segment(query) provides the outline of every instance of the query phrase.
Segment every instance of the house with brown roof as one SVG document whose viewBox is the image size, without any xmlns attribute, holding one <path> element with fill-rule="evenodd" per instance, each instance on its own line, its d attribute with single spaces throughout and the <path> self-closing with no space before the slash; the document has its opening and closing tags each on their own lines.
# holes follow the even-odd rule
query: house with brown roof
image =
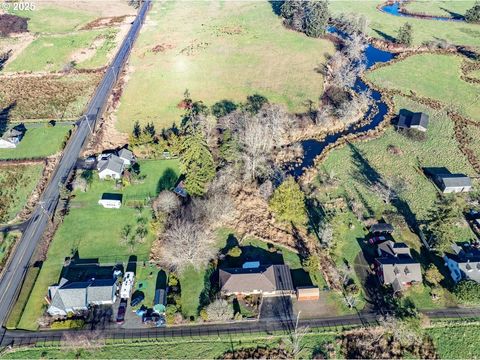
<svg viewBox="0 0 480 360">
<path fill-rule="evenodd" d="M 291 275 L 290 268 L 286 265 L 271 265 L 267 267 L 263 266 L 252 268 L 235 268 L 219 269 L 220 290 L 223 295 L 244 295 L 261 294 L 264 296 L 289 295 L 293 295 L 295 291 Z"/>
<path fill-rule="evenodd" d="M 417 261 L 412 258 L 410 250 L 406 244 L 392 241 L 387 241 L 378 245 L 378 257 L 375 259 L 376 271 L 380 281 L 384 285 L 392 285 L 394 291 L 400 291 L 414 284 L 422 282 L 421 266 Z"/>
</svg>

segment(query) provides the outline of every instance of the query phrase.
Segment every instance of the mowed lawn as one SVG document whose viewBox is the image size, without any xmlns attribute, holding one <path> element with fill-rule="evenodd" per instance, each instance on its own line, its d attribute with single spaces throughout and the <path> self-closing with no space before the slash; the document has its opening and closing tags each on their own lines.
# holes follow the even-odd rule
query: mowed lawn
<svg viewBox="0 0 480 360">
<path fill-rule="evenodd" d="M 444 326 L 440 324 L 432 328 L 426 330 L 426 333 L 432 338 L 441 359 L 476 359 L 480 358 L 480 349 L 478 346 L 478 340 L 480 337 L 480 326 L 477 324 L 472 324 L 468 325 L 464 324 L 448 324 Z"/>
<path fill-rule="evenodd" d="M 0 159 L 18 159 L 43 158 L 54 154 L 60 151 L 63 142 L 69 130 L 71 130 L 72 126 L 59 124 L 53 127 L 48 127 L 45 123 L 44 125 L 36 126 L 27 125 L 27 130 L 24 136 L 15 149 L 0 149 Z"/>
<path fill-rule="evenodd" d="M 25 205 L 28 198 L 35 188 L 42 175 L 43 164 L 39 164 L 35 165 L 13 165 L 0 167 L 0 198 L 2 202 L 2 210 L 5 211 L 4 215 L 0 217 L 0 223 L 4 223 L 13 219 L 16 215 Z"/>
<path fill-rule="evenodd" d="M 153 121 L 157 127 L 167 127 L 179 122 L 183 110 L 177 107 L 183 97 L 184 92 L 187 88 L 194 100 L 200 100 L 209 105 L 224 99 L 243 102 L 247 96 L 257 93 L 266 97 L 272 102 L 286 104 L 291 111 L 305 111 L 307 100 L 317 102 L 323 91 L 323 76 L 316 70 L 325 60 L 325 54 L 333 52 L 333 46 L 329 41 L 309 38 L 304 35 L 284 28 L 279 17 L 273 13 L 271 5 L 266 1 L 251 2 L 233 1 L 178 1 L 154 4 L 131 57 L 132 72 L 123 95 L 118 113 L 118 129 L 130 133 L 135 120 L 145 123 Z M 158 45 L 158 52 L 151 51 Z"/>
<path fill-rule="evenodd" d="M 417 220 L 425 220 L 437 197 L 438 191 L 431 181 L 420 172 L 420 167 L 446 167 L 452 172 L 459 172 L 474 175 L 474 171 L 463 154 L 459 150 L 454 136 L 453 123 L 447 116 L 431 112 L 429 108 L 401 97 L 395 97 L 396 110 L 403 109 L 414 111 L 423 111 L 430 114 L 430 123 L 426 141 L 422 142 L 411 140 L 390 127 L 379 138 L 365 142 L 357 142 L 350 146 L 346 146 L 332 151 L 320 166 L 322 170 L 331 173 L 340 180 L 339 192 L 344 192 L 348 191 L 361 199 L 375 212 L 380 211 L 384 208 L 382 201 L 369 189 L 365 177 L 372 179 L 378 177 L 384 180 L 401 183 L 403 188 L 400 194 L 401 199 L 405 201 L 411 212 L 415 215 Z M 459 229 L 459 233 L 467 237 L 472 233 L 467 229 Z"/>
<path fill-rule="evenodd" d="M 457 109 L 462 113 L 475 120 L 480 122 L 480 85 L 468 83 L 464 81 L 460 78 L 460 67 L 463 61 L 462 57 L 450 55 L 423 54 L 411 56 L 390 66 L 383 67 L 368 73 L 367 77 L 380 87 L 400 90 L 404 93 L 408 94 L 412 91 L 419 96 L 432 98 Z"/>
<path fill-rule="evenodd" d="M 463 1 L 461 0 L 437 1 L 426 0 L 415 0 L 415 1 L 404 3 L 405 8 L 414 13 L 424 14 L 436 16 L 455 17 L 463 16 L 467 10 L 471 8 L 475 4 L 474 0 Z"/>
<path fill-rule="evenodd" d="M 382 0 L 334 0 L 330 2 L 330 8 L 334 14 L 346 13 L 361 14 L 365 15 L 369 21 L 369 35 L 378 38 L 382 38 L 390 40 L 396 37 L 399 27 L 408 21 L 413 26 L 413 41 L 415 45 L 420 45 L 424 42 L 439 39 L 444 39 L 454 44 L 475 46 L 480 48 L 480 26 L 475 24 L 470 24 L 463 22 L 451 22 L 409 18 L 396 16 L 380 11 L 375 7 L 386 2 Z M 430 1 L 432 9 L 438 7 L 434 5 L 434 1 Z M 469 1 L 473 7 L 474 1 Z"/>
<path fill-rule="evenodd" d="M 150 247 L 154 239 L 154 234 L 149 232 L 143 243 L 137 243 L 132 251 L 128 245 L 122 243 L 121 234 L 122 228 L 129 223 L 134 229 L 140 216 L 150 219 L 151 215 L 150 208 L 146 207 L 139 215 L 139 211 L 124 204 L 130 200 L 137 200 L 144 199 L 148 196 L 155 196 L 162 187 L 164 176 L 173 173 L 178 175 L 178 160 L 163 160 L 161 161 L 140 161 L 141 173 L 146 175 L 144 182 L 140 184 L 127 186 L 122 192 L 124 198 L 122 207 L 118 209 L 106 209 L 96 203 L 104 192 L 120 192 L 114 190 L 114 183 L 109 181 L 100 181 L 95 173 L 95 180 L 87 192 L 77 192 L 71 202 L 71 209 L 56 233 L 48 252 L 47 259 L 43 264 L 39 275 L 18 326 L 25 329 L 34 329 L 38 327 L 36 320 L 42 313 L 45 308 L 44 297 L 48 287 L 58 281 L 66 257 L 71 256 L 73 251 L 77 251 L 80 259 L 99 259 L 100 263 L 106 263 L 127 262 L 129 255 L 136 255 L 138 261 L 148 260 Z"/>
<path fill-rule="evenodd" d="M 108 35 L 109 30 L 93 30 L 89 31 L 83 31 L 75 33 L 47 35 L 42 35 L 36 39 L 11 62 L 3 70 L 7 72 L 30 71 L 59 71 L 63 69 L 65 65 L 74 59 L 74 54 L 87 49 L 93 45 L 95 40 Z M 103 59 L 96 59 L 95 64 L 105 64 L 107 59 L 105 51 L 101 51 L 99 56 Z"/>
</svg>

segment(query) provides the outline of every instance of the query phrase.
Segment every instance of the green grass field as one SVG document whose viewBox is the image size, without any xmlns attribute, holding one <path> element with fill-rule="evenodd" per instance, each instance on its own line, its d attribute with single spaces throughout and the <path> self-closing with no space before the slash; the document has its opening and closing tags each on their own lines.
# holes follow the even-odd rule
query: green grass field
<svg viewBox="0 0 480 360">
<path fill-rule="evenodd" d="M 64 33 L 73 31 L 93 20 L 97 17 L 96 14 L 78 9 L 75 10 L 66 8 L 59 6 L 53 6 L 39 2 L 35 4 L 37 9 L 26 11 L 27 10 L 19 11 L 21 10 L 14 11 L 12 6 L 9 12 L 15 15 L 29 18 L 28 25 L 28 31 L 35 33 Z"/>
<path fill-rule="evenodd" d="M 273 102 L 286 104 L 291 111 L 305 111 L 305 101 L 310 100 L 316 103 L 323 90 L 323 77 L 315 69 L 325 61 L 325 53 L 332 53 L 333 47 L 330 42 L 306 37 L 302 34 L 285 29 L 267 1 L 256 2 L 222 1 L 204 2 L 200 1 L 155 3 L 131 57 L 130 63 L 135 71 L 130 75 L 118 112 L 118 128 L 123 131 L 130 132 L 134 121 L 146 122 L 153 121 L 157 127 L 166 127 L 178 122 L 183 111 L 177 107 L 183 96 L 185 89 L 189 89 L 193 99 L 204 101 L 207 106 L 224 99 L 243 102 L 248 95 L 259 93 Z M 164 50 L 156 53 L 151 50 L 157 45 L 162 45 Z M 183 26 L 178 26 L 180 20 Z"/>
<path fill-rule="evenodd" d="M 139 341 L 126 344 L 117 343 L 103 346 L 90 350 L 85 349 L 75 350 L 62 349 L 58 347 L 43 347 L 25 348 L 3 353 L 1 358 L 10 359 L 39 358 L 57 359 L 84 358 L 109 359 L 113 358 L 160 359 L 189 359 L 193 358 L 206 359 L 214 359 L 221 358 L 224 352 L 246 348 L 267 347 L 277 348 L 280 344 L 284 335 L 267 335 L 259 332 L 259 334 L 241 335 L 234 338 L 230 336 L 221 338 L 213 337 L 209 339 L 188 339 L 176 338 L 172 341 L 153 341 L 145 342 Z M 321 334 L 309 334 L 302 339 L 300 358 L 311 358 L 323 350 L 326 344 L 335 341 L 335 332 Z"/>
<path fill-rule="evenodd" d="M 102 263 L 108 263 L 125 262 L 131 254 L 136 255 L 138 261 L 148 260 L 151 243 L 154 239 L 154 234 L 149 233 L 143 243 L 137 243 L 132 251 L 121 239 L 121 231 L 125 224 L 130 224 L 134 227 L 139 216 L 138 211 L 133 208 L 125 206 L 130 200 L 136 200 L 145 199 L 149 196 L 155 196 L 158 192 L 158 187 L 163 175 L 170 170 L 178 174 L 178 162 L 174 160 L 165 160 L 161 161 L 144 161 L 140 162 L 141 173 L 147 174 L 143 183 L 126 187 L 122 192 L 123 196 L 123 206 L 119 209 L 106 209 L 97 204 L 103 192 L 115 192 L 113 182 L 98 180 L 95 173 L 95 180 L 87 192 L 76 192 L 75 197 L 71 202 L 71 207 L 70 211 L 59 228 L 50 246 L 47 259 L 43 264 L 39 275 L 18 326 L 25 329 L 33 329 L 37 328 L 36 320 L 41 314 L 44 307 L 44 298 L 48 286 L 58 281 L 65 257 L 72 256 L 73 251 L 78 251 L 79 257 L 83 259 L 97 259 Z M 146 208 L 141 213 L 142 217 L 150 218 L 150 210 Z"/>
<path fill-rule="evenodd" d="M 410 18 L 395 16 L 377 10 L 376 6 L 386 1 L 380 0 L 335 0 L 330 2 L 330 8 L 334 14 L 346 13 L 363 14 L 370 20 L 369 31 L 369 35 L 374 37 L 390 39 L 395 38 L 399 27 L 408 21 L 413 26 L 413 40 L 415 45 L 419 45 L 426 41 L 438 39 L 444 39 L 455 44 L 468 45 L 480 47 L 480 26 L 473 24 L 469 24 L 462 22 L 449 22 Z M 435 5 L 431 5 L 432 9 L 438 7 Z"/>
<path fill-rule="evenodd" d="M 445 326 L 437 326 L 427 330 L 427 334 L 432 338 L 440 356 L 443 359 L 476 359 L 480 358 L 480 349 L 478 346 L 478 340 L 480 337 L 480 325 L 461 325 L 463 324 L 454 325 L 454 324 Z"/>
<path fill-rule="evenodd" d="M 328 172 L 332 172 L 340 181 L 339 193 L 348 190 L 362 197 L 367 204 L 375 213 L 376 209 L 383 211 L 382 202 L 368 188 L 364 180 L 364 175 L 380 177 L 384 180 L 400 180 L 404 188 L 400 195 L 409 206 L 411 211 L 419 221 L 426 219 L 438 193 L 436 188 L 431 181 L 418 171 L 419 167 L 438 166 L 445 166 L 452 172 L 462 172 L 473 176 L 474 171 L 458 148 L 453 132 L 453 122 L 444 115 L 432 113 L 429 109 L 417 103 L 408 100 L 402 97 L 395 97 L 396 110 L 404 108 L 413 111 L 423 111 L 430 114 L 430 123 L 425 142 L 417 142 L 408 138 L 389 127 L 381 137 L 367 142 L 354 143 L 352 147 L 346 146 L 331 152 L 320 167 Z M 395 154 L 388 150 L 393 147 L 401 153 Z"/>
<path fill-rule="evenodd" d="M 441 16 L 452 17 L 458 15 L 456 14 L 463 16 L 467 10 L 473 6 L 475 2 L 474 0 L 465 1 L 461 0 L 438 1 L 424 0 L 414 0 L 416 1 L 409 2 L 405 4 L 406 9 L 412 12 L 417 13 L 430 15 L 437 16 Z"/>
<path fill-rule="evenodd" d="M 73 128 L 71 125 L 59 125 L 52 127 L 48 127 L 44 125 L 34 127 L 27 125 L 27 130 L 24 137 L 15 149 L 0 149 L 0 159 L 12 159 L 35 158 L 43 158 L 57 153 L 61 148 L 62 143 L 69 130 Z"/>
<path fill-rule="evenodd" d="M 3 201 L 0 205 L 0 223 L 5 223 L 8 221 L 13 219 L 16 215 L 25 205 L 28 198 L 36 186 L 41 176 L 43 168 L 43 164 L 36 165 L 14 165 L 6 167 L 0 167 L 0 197 Z"/>
<path fill-rule="evenodd" d="M 472 84 L 466 82 L 460 79 L 460 67 L 462 62 L 462 58 L 457 56 L 425 54 L 411 56 L 402 61 L 396 63 L 390 66 L 383 67 L 368 73 L 367 77 L 376 84 L 382 87 L 392 89 L 397 89 L 408 94 L 411 90 L 420 96 L 427 97 L 440 101 L 445 104 L 452 105 L 464 114 L 480 122 L 480 85 Z"/>
<path fill-rule="evenodd" d="M 22 53 L 5 67 L 4 71 L 8 72 L 29 71 L 60 71 L 71 60 L 74 53 L 90 47 L 98 37 L 109 35 L 110 30 L 92 30 L 74 33 L 55 35 L 43 35 L 34 40 Z M 94 65 L 104 65 L 106 62 L 107 51 L 101 51 L 93 56 L 94 58 L 88 60 Z M 78 67 L 83 67 L 81 62 Z"/>
</svg>

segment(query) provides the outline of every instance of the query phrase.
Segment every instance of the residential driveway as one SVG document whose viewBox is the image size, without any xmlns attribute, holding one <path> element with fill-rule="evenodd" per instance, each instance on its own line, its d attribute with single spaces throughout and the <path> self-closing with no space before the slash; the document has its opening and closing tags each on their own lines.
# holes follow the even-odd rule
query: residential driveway
<svg viewBox="0 0 480 360">
<path fill-rule="evenodd" d="M 300 319 L 312 319 L 326 317 L 330 317 L 336 314 L 336 308 L 334 304 L 329 300 L 329 292 L 325 291 L 320 291 L 320 297 L 318 300 L 298 301 L 297 299 L 293 299 L 293 311 L 296 317 L 299 312 L 300 314 Z"/>
<path fill-rule="evenodd" d="M 292 301 L 290 296 L 276 296 L 272 297 L 265 297 L 263 298 L 260 310 L 260 320 L 266 321 L 267 320 L 289 320 L 294 318 L 293 313 Z"/>
</svg>

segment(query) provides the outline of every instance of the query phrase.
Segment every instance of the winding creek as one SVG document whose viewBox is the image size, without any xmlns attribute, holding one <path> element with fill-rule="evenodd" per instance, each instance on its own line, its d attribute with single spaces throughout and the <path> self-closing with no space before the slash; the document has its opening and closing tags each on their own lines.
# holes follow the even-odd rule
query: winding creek
<svg viewBox="0 0 480 360">
<path fill-rule="evenodd" d="M 376 128 L 383 120 L 389 109 L 386 103 L 382 101 L 381 93 L 369 87 L 358 77 L 354 86 L 354 90 L 358 92 L 364 91 L 370 89 L 372 96 L 373 102 L 367 110 L 364 116 L 365 119 L 372 117 L 368 123 L 363 125 L 353 124 L 339 132 L 327 135 L 322 141 L 313 139 L 305 140 L 300 142 L 303 149 L 303 158 L 301 162 L 294 165 L 288 173 L 296 178 L 301 177 L 306 169 L 315 165 L 315 158 L 322 154 L 326 147 L 335 143 L 345 135 L 362 133 Z M 376 48 L 369 44 L 365 51 L 366 63 L 367 70 L 376 64 L 389 61 L 395 57 L 395 54 Z M 377 113 L 372 116 L 372 111 Z"/>
</svg>

